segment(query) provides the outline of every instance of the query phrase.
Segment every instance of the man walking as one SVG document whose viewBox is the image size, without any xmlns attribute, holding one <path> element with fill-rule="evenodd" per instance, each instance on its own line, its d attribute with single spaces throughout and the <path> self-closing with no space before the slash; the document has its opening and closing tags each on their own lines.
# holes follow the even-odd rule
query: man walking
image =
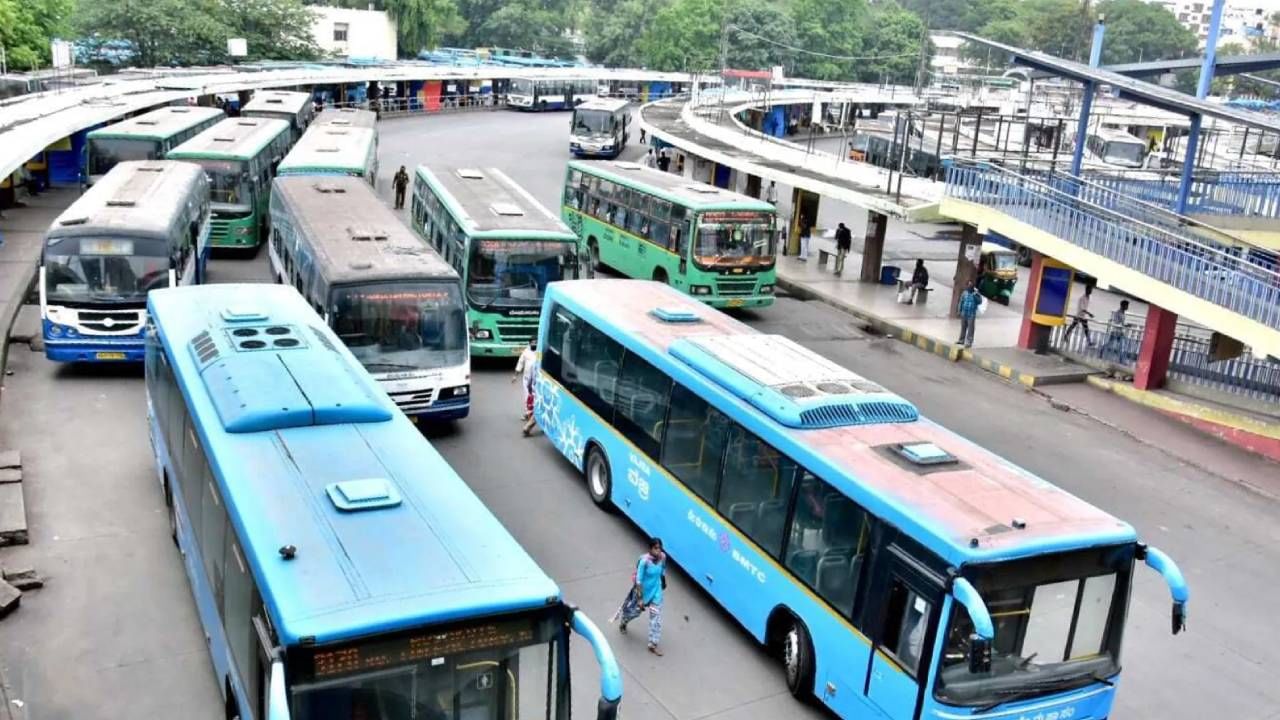
<svg viewBox="0 0 1280 720">
<path fill-rule="evenodd" d="M 977 290 L 974 282 L 970 281 L 961 295 L 958 305 L 958 312 L 961 322 L 960 335 L 957 343 L 971 349 L 974 339 L 975 325 L 979 308 L 983 299 Z"/>
<path fill-rule="evenodd" d="M 769 185 L 766 190 L 766 202 L 767 202 L 777 208 L 778 200 L 778 193 L 775 181 L 770 181 Z"/>
<path fill-rule="evenodd" d="M 840 222 L 835 233 L 836 246 L 837 250 L 834 270 L 834 274 L 838 276 L 842 274 L 846 256 L 850 252 L 852 239 L 850 230 L 846 227 L 844 223 Z"/>
<path fill-rule="evenodd" d="M 393 185 L 395 197 L 395 201 L 394 208 L 398 210 L 404 207 L 405 196 L 409 179 L 405 166 L 402 165 L 393 178 Z"/>
<path fill-rule="evenodd" d="M 807 261 L 808 252 L 812 228 L 807 218 L 802 214 L 799 220 L 799 252 L 798 259 L 802 261 Z"/>
<path fill-rule="evenodd" d="M 1093 283 L 1085 283 L 1084 292 L 1077 301 L 1076 310 L 1072 322 L 1064 333 L 1063 340 L 1068 342 L 1072 333 L 1078 326 L 1082 327 L 1088 347 L 1092 348 L 1094 344 L 1088 328 L 1089 319 L 1095 317 L 1088 309 L 1092 292 L 1094 287 Z"/>
<path fill-rule="evenodd" d="M 664 655 L 659 646 L 661 640 L 663 591 L 666 585 L 665 574 L 666 557 L 661 539 L 655 537 L 650 540 L 648 552 L 639 558 L 633 577 L 633 585 L 622 605 L 612 618 L 619 621 L 619 631 L 625 634 L 627 630 L 627 624 L 647 609 L 649 617 L 648 650 L 658 656 Z"/>
<path fill-rule="evenodd" d="M 1124 353 L 1127 311 L 1129 307 L 1129 300 L 1121 300 L 1119 307 L 1111 314 L 1109 319 L 1107 339 L 1100 353 L 1103 360 L 1110 359 L 1117 363 L 1124 363 Z"/>
</svg>

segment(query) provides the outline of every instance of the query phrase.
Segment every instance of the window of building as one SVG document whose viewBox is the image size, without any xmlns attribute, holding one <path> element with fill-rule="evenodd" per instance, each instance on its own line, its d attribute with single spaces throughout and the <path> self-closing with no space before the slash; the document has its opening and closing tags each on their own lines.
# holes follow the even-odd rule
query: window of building
<svg viewBox="0 0 1280 720">
<path fill-rule="evenodd" d="M 334 23 L 333 32 L 333 38 L 334 42 L 340 42 L 344 43 L 348 41 L 348 35 L 349 23 Z"/>
</svg>

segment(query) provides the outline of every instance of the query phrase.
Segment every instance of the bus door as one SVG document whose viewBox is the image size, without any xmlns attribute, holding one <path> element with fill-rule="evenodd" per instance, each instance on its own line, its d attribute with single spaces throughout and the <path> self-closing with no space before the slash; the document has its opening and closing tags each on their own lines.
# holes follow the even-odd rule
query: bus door
<svg viewBox="0 0 1280 720">
<path fill-rule="evenodd" d="M 945 593 L 945 580 L 890 539 L 885 551 L 878 554 L 868 606 L 873 650 L 866 686 L 866 695 L 871 705 L 893 720 L 918 719 L 922 701 L 921 687 L 927 680 L 939 613 Z"/>
</svg>

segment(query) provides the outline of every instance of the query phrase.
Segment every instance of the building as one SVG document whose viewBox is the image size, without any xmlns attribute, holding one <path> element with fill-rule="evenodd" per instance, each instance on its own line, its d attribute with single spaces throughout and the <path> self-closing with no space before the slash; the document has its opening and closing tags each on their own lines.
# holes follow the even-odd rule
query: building
<svg viewBox="0 0 1280 720">
<path fill-rule="evenodd" d="M 949 76 L 960 76 L 981 73 L 983 69 L 981 65 L 964 57 L 963 48 L 965 41 L 961 38 L 946 32 L 930 32 L 930 40 L 935 50 L 930 62 L 931 80 L 938 81 L 945 79 Z"/>
<path fill-rule="evenodd" d="M 1227 0 L 1223 13 L 1218 46 L 1235 43 L 1250 49 L 1259 38 L 1275 38 L 1280 30 L 1270 22 L 1273 14 L 1280 11 L 1280 0 Z M 1198 37 L 1202 49 L 1207 39 L 1213 4 L 1213 0 L 1155 0 L 1154 4 L 1161 5 L 1170 11 L 1182 25 L 1192 31 Z"/>
<path fill-rule="evenodd" d="M 316 18 L 312 28 L 313 38 L 322 50 L 335 57 L 370 58 L 393 60 L 398 58 L 397 26 L 386 12 L 380 11 L 351 9 L 321 6 L 311 6 Z"/>
</svg>

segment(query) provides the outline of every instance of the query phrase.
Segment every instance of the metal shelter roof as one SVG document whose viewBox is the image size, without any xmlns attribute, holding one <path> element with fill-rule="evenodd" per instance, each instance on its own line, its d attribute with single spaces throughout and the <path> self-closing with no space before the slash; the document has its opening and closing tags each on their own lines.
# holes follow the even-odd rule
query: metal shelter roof
<svg viewBox="0 0 1280 720">
<path fill-rule="evenodd" d="M 1082 83 L 1091 82 L 1109 85 L 1122 97 L 1180 114 L 1212 117 L 1266 131 L 1280 133 L 1280 122 L 1265 115 L 1199 99 L 1181 92 L 1120 74 L 1111 70 L 1091 67 L 1085 64 L 1060 58 L 1041 52 L 1027 50 L 966 33 L 955 33 L 959 37 L 1011 55 L 1015 63 Z"/>
<path fill-rule="evenodd" d="M 1219 57 L 1215 60 L 1215 77 L 1268 70 L 1280 68 L 1280 53 L 1266 53 L 1254 55 Z M 1163 60 L 1105 66 L 1107 70 L 1131 77 L 1142 77 L 1184 70 L 1198 70 L 1203 62 L 1201 57 L 1170 60 Z"/>
</svg>

